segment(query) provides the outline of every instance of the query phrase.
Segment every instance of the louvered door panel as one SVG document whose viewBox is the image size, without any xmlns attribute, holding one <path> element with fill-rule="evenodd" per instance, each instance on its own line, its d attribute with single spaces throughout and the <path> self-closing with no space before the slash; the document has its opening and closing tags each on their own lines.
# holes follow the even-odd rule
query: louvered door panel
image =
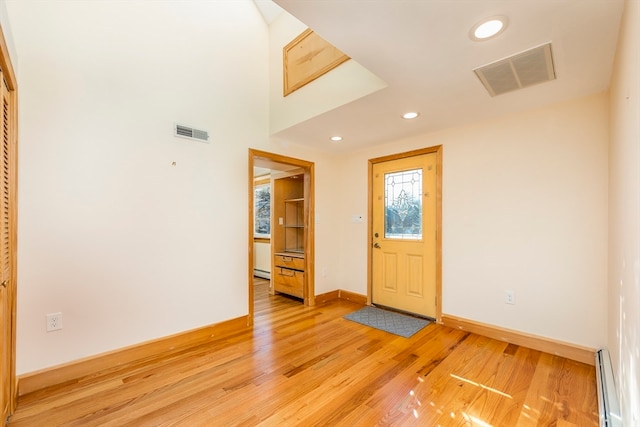
<svg viewBox="0 0 640 427">
<path fill-rule="evenodd" d="M 15 330 L 14 326 L 15 300 L 14 266 L 15 242 L 15 174 L 16 156 L 14 129 L 14 95 L 9 89 L 2 72 L 0 70 L 0 115 L 2 147 L 0 157 L 0 304 L 0 335 L 1 339 L 0 356 L 0 420 L 5 420 L 12 411 L 14 407 L 13 391 L 15 386 Z"/>
<path fill-rule="evenodd" d="M 2 163 L 0 191 L 1 192 L 0 209 L 1 220 L 0 233 L 0 281 L 10 280 L 11 258 L 10 212 L 10 179 L 11 175 L 10 160 L 10 128 L 10 94 L 3 77 L 2 82 L 1 96 L 2 100 Z"/>
</svg>

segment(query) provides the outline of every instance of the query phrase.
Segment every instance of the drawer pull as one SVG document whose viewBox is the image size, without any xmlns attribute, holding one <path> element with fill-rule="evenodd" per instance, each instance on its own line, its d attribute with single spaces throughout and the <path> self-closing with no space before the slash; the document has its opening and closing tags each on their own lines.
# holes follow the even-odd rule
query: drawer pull
<svg viewBox="0 0 640 427">
<path fill-rule="evenodd" d="M 282 256 L 283 263 L 284 262 L 292 262 L 293 260 L 293 258 L 289 256 Z"/>
<path fill-rule="evenodd" d="M 284 269 L 280 269 L 280 271 L 279 275 L 287 277 L 294 277 L 295 275 L 295 271 L 291 270 Z M 285 274 L 285 272 L 289 272 L 291 274 Z"/>
</svg>

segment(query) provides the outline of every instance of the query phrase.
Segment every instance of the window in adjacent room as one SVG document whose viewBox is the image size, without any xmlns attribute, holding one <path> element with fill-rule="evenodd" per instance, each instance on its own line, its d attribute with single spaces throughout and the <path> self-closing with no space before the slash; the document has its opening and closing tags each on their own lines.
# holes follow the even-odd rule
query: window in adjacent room
<svg viewBox="0 0 640 427">
<path fill-rule="evenodd" d="M 271 188 L 269 180 L 255 182 L 254 191 L 254 229 L 255 237 L 262 238 L 270 238 L 271 224 Z"/>
</svg>

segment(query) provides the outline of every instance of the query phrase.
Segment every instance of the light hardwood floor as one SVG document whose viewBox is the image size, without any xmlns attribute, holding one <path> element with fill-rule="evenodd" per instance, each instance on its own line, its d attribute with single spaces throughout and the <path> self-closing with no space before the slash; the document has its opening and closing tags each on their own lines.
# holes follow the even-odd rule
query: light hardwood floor
<svg viewBox="0 0 640 427">
<path fill-rule="evenodd" d="M 431 324 L 408 340 L 346 320 L 342 316 L 361 307 L 348 301 L 336 301 L 310 308 L 283 296 L 269 296 L 266 281 L 258 281 L 256 287 L 255 326 L 252 332 L 239 333 L 223 340 L 167 354 L 158 354 L 157 358 L 128 364 L 21 397 L 16 412 L 9 422 L 9 427 L 30 426 L 329 426 L 535 426 L 598 426 L 595 372 L 592 366 L 438 325 Z"/>
</svg>

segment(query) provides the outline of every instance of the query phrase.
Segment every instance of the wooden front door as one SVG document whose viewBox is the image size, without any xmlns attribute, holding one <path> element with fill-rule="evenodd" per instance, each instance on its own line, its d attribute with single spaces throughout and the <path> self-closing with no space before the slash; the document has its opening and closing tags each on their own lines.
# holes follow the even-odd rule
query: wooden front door
<svg viewBox="0 0 640 427">
<path fill-rule="evenodd" d="M 372 303 L 437 319 L 436 301 L 437 263 L 437 181 L 438 152 L 428 153 L 373 163 L 372 168 L 372 246 L 371 253 Z"/>
</svg>

